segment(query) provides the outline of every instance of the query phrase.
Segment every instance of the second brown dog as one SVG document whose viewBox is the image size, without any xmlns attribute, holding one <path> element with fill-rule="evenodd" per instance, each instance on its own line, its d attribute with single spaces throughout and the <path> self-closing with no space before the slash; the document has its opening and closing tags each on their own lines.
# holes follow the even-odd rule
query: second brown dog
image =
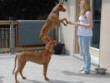
<svg viewBox="0 0 110 83">
<path fill-rule="evenodd" d="M 30 61 L 36 63 L 44 65 L 43 66 L 43 72 L 45 80 L 49 81 L 49 78 L 47 76 L 47 72 L 49 61 L 50 63 L 51 56 L 54 51 L 55 43 L 51 42 L 48 42 L 46 45 L 46 46 L 45 50 L 38 52 L 23 52 L 16 55 L 15 60 L 15 66 L 13 70 L 13 74 L 15 70 L 15 79 L 15 83 L 19 83 L 18 79 L 17 81 L 17 76 L 19 72 L 21 76 L 23 79 L 25 79 L 27 78 L 23 76 L 22 72 L 24 67 L 26 63 L 26 62 Z M 15 69 L 16 67 L 16 59 L 18 62 L 18 66 L 16 72 Z"/>
</svg>

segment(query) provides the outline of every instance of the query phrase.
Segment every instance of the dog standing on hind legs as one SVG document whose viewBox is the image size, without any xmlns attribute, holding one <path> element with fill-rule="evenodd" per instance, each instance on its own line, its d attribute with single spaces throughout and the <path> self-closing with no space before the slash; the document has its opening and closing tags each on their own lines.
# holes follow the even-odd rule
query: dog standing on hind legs
<svg viewBox="0 0 110 83">
<path fill-rule="evenodd" d="M 24 77 L 22 73 L 25 65 L 26 65 L 26 61 L 27 63 L 28 61 L 43 65 L 43 71 L 44 77 L 46 81 L 49 81 L 49 78 L 47 76 L 47 72 L 49 61 L 50 63 L 51 55 L 53 54 L 55 45 L 56 45 L 56 43 L 50 42 L 49 41 L 46 45 L 46 46 L 45 50 L 38 52 L 22 52 L 16 55 L 15 60 L 15 65 L 13 70 L 13 74 L 15 74 L 15 83 L 19 83 L 18 79 L 17 81 L 17 76 L 19 72 L 20 74 L 22 78 L 22 79 L 26 79 L 26 77 Z M 17 69 L 16 68 L 16 61 L 18 62 Z M 16 71 L 14 70 L 16 69 Z"/>
<path fill-rule="evenodd" d="M 63 6 L 63 4 L 62 3 L 58 3 L 52 10 L 49 15 L 47 19 L 46 20 L 46 21 L 41 30 L 39 37 L 41 41 L 46 43 L 50 41 L 57 42 L 51 38 L 48 34 L 50 31 L 51 30 L 55 28 L 57 28 L 58 24 L 59 26 L 61 22 L 62 23 L 65 25 L 69 24 L 68 23 L 68 20 L 66 18 L 60 19 L 59 18 L 59 12 L 65 12 L 66 10 Z"/>
</svg>

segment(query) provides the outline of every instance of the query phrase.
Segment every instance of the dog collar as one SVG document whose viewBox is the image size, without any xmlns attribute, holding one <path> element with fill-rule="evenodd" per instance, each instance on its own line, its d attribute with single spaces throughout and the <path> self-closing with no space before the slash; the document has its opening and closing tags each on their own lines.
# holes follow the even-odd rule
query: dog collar
<svg viewBox="0 0 110 83">
<path fill-rule="evenodd" d="M 53 9 L 52 13 L 59 15 L 59 12 L 58 12 L 54 10 Z"/>
<path fill-rule="evenodd" d="M 48 50 L 47 51 L 47 55 L 48 53 L 49 55 L 53 53 Z"/>
</svg>

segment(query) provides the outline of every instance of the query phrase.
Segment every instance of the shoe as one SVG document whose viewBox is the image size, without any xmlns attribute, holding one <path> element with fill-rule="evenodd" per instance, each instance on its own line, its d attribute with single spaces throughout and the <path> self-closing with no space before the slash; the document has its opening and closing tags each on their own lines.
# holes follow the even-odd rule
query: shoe
<svg viewBox="0 0 110 83">
<path fill-rule="evenodd" d="M 81 71 L 80 70 L 80 74 L 89 74 L 89 72 Z"/>
</svg>

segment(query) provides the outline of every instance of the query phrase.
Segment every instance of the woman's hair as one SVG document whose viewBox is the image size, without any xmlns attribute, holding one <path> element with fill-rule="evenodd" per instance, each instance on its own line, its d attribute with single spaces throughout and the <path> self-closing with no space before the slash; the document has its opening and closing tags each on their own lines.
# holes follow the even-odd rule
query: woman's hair
<svg viewBox="0 0 110 83">
<path fill-rule="evenodd" d="M 80 9 L 80 15 L 83 15 L 84 16 L 87 11 L 91 11 L 90 0 L 81 0 L 79 1 L 84 1 L 83 7 Z"/>
</svg>

